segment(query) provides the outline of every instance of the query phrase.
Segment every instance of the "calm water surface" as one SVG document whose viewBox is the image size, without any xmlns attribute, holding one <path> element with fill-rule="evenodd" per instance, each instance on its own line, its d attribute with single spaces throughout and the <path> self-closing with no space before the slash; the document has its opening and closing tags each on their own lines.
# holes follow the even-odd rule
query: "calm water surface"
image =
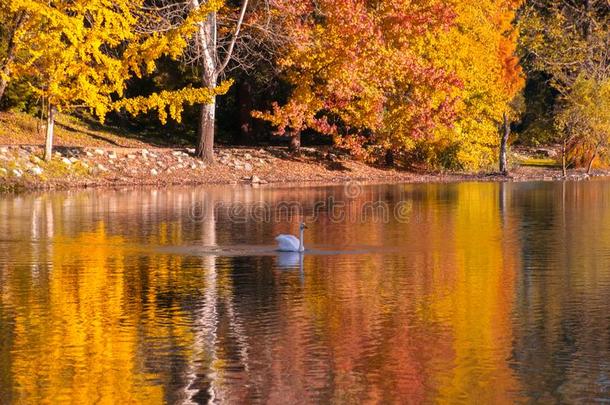
<svg viewBox="0 0 610 405">
<path fill-rule="evenodd" d="M 595 181 L 575 183 L 465 184 L 284 188 L 175 188 L 164 190 L 84 191 L 0 197 L 0 403 L 269 403 L 584 403 L 610 403 L 610 182 Z M 274 235 L 296 231 L 302 217 L 310 224 L 304 239 L 310 251 L 303 256 L 273 252 Z"/>
</svg>

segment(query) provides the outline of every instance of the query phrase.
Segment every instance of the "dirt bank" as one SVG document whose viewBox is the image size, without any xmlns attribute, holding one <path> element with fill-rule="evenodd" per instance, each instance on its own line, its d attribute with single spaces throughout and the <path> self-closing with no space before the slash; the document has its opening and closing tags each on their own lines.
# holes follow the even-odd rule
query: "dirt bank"
<svg viewBox="0 0 610 405">
<path fill-rule="evenodd" d="M 524 165 L 517 165 L 508 177 L 493 174 L 443 173 L 418 173 L 368 166 L 328 147 L 304 148 L 300 156 L 292 156 L 285 148 L 277 147 L 253 148 L 221 148 L 216 150 L 216 164 L 208 166 L 193 156 L 194 150 L 184 147 L 190 143 L 176 134 L 129 133 L 113 128 L 96 125 L 60 113 L 57 125 L 55 154 L 51 162 L 41 161 L 44 137 L 40 121 L 24 113 L 0 112 L 0 191 L 15 190 L 57 189 L 110 186 L 226 184 L 333 183 L 350 181 L 369 182 L 414 182 L 495 181 L 557 180 L 562 178 L 559 170 L 552 167 L 554 160 L 548 153 L 557 153 L 550 148 L 541 159 L 539 151 L 514 148 L 512 155 L 515 161 Z M 570 179 L 580 180 L 587 178 L 580 170 L 570 173 Z M 597 171 L 596 175 L 608 175 L 603 171 Z"/>
<path fill-rule="evenodd" d="M 254 148 L 237 148 L 217 149 L 215 165 L 207 165 L 193 156 L 193 149 L 159 148 L 58 147 L 51 162 L 41 161 L 42 150 L 40 146 L 12 146 L 0 146 L 0 186 L 4 189 L 58 189 L 109 186 L 142 185 L 184 185 L 215 184 L 333 183 L 350 181 L 369 182 L 414 182 L 493 181 L 557 180 L 561 178 L 561 172 L 555 168 L 517 167 L 509 177 L 497 175 L 455 173 L 449 174 L 437 173 L 433 174 L 408 172 L 369 166 L 327 148 L 305 148 L 300 156 L 293 156 L 282 147 Z M 573 172 L 569 178 L 579 180 L 588 178 L 580 172 Z M 597 175 L 607 175 L 598 171 Z"/>
</svg>

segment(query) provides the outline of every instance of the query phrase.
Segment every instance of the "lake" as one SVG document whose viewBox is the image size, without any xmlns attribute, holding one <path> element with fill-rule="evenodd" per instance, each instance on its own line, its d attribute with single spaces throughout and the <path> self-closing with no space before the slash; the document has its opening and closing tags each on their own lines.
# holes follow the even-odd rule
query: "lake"
<svg viewBox="0 0 610 405">
<path fill-rule="evenodd" d="M 610 181 L 580 182 L 482 183 L 305 187 L 219 187 L 75 191 L 0 196 L 0 403 L 271 403 L 603 403 L 610 403 Z M 305 254 L 276 253 L 273 240 L 278 233 L 297 233 L 300 221 L 306 221 Z"/>
</svg>

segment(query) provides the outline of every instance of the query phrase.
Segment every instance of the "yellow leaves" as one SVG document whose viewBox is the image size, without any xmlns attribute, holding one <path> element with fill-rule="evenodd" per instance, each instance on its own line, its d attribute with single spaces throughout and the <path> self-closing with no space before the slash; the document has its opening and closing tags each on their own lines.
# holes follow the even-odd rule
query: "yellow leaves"
<svg viewBox="0 0 610 405">
<path fill-rule="evenodd" d="M 457 17 L 454 28 L 431 38 L 424 46 L 435 62 L 457 75 L 464 86 L 455 93 L 458 98 L 457 111 L 458 119 L 453 128 L 440 130 L 436 134 L 438 138 L 450 140 L 461 144 L 458 157 L 463 167 L 470 169 L 475 169 L 491 164 L 495 159 L 494 147 L 499 143 L 498 129 L 503 113 L 511 110 L 511 102 L 523 87 L 524 83 L 518 59 L 515 54 L 516 42 L 516 32 L 511 24 L 514 17 L 518 1 L 500 2 L 489 0 L 454 0 L 453 4 Z"/>
<path fill-rule="evenodd" d="M 143 33 L 138 30 L 139 15 L 145 4 L 144 0 L 72 0 L 68 2 L 50 2 L 43 0 L 7 0 L 11 13 L 24 12 L 29 16 L 27 24 L 16 37 L 18 41 L 19 64 L 10 69 L 14 77 L 27 78 L 36 93 L 61 110 L 70 109 L 76 105 L 87 107 L 103 122 L 107 112 L 114 108 L 123 108 L 134 114 L 158 109 L 161 121 L 165 122 L 168 116 L 179 121 L 185 104 L 208 103 L 213 96 L 225 93 L 232 83 L 228 81 L 214 89 L 199 89 L 187 88 L 176 91 L 165 91 L 146 97 L 141 97 L 113 102 L 117 97 L 122 97 L 128 79 L 133 75 L 141 77 L 145 73 L 152 73 L 156 67 L 155 61 L 162 56 L 168 56 L 175 59 L 181 56 L 198 27 L 198 23 L 223 6 L 225 0 L 214 0 L 202 1 L 200 6 L 193 8 L 182 23 L 173 29 L 162 33 Z"/>
<path fill-rule="evenodd" d="M 180 123 L 184 105 L 205 104 L 210 104 L 215 96 L 226 94 L 232 84 L 231 79 L 222 83 L 214 89 L 200 88 L 192 88 L 190 87 L 174 91 L 164 91 L 153 94 L 147 97 L 138 97 L 120 100 L 114 103 L 112 107 L 116 110 L 124 109 L 132 115 L 136 115 L 148 112 L 154 110 L 158 111 L 160 121 L 164 124 L 167 122 L 168 116 Z"/>
<path fill-rule="evenodd" d="M 111 2 L 100 0 L 76 0 L 69 2 L 58 2 L 11 0 L 12 12 L 24 12 L 28 17 L 23 36 L 19 38 L 18 49 L 20 63 L 15 66 L 14 73 L 18 77 L 28 78 L 31 85 L 37 93 L 61 109 L 68 109 L 75 105 L 85 105 L 94 111 L 102 121 L 111 101 L 110 95 L 114 93 L 121 94 L 128 77 L 121 68 L 122 62 L 119 50 L 115 48 L 133 38 L 133 26 L 136 21 L 129 11 L 132 4 L 137 3 L 118 0 Z"/>
</svg>

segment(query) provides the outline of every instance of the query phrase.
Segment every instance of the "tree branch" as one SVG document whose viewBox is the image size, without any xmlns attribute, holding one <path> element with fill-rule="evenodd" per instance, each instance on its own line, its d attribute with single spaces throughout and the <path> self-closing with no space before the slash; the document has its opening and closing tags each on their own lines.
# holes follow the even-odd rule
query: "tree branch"
<svg viewBox="0 0 610 405">
<path fill-rule="evenodd" d="M 243 1 L 236 27 L 235 32 L 229 46 L 226 54 L 225 55 L 224 60 L 221 64 L 216 70 L 216 75 L 219 75 L 225 70 L 231 59 L 232 54 L 244 20 L 249 1 L 250 0 L 243 0 Z"/>
</svg>

